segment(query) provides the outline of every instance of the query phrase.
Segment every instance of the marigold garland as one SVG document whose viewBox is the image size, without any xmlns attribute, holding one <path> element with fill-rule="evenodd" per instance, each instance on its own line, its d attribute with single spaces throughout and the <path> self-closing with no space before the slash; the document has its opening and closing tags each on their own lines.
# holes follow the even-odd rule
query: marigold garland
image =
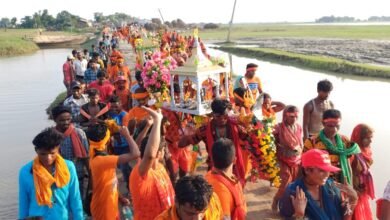
<svg viewBox="0 0 390 220">
<path fill-rule="evenodd" d="M 276 157 L 276 147 L 274 143 L 275 139 L 272 132 L 273 131 L 274 119 L 272 118 L 264 118 L 261 122 L 255 119 L 253 122 L 254 126 L 249 130 L 247 139 L 245 142 L 245 147 L 252 155 L 252 174 L 250 178 L 253 182 L 258 179 L 262 179 L 269 180 L 271 184 L 276 187 L 280 186 L 279 168 Z"/>
</svg>

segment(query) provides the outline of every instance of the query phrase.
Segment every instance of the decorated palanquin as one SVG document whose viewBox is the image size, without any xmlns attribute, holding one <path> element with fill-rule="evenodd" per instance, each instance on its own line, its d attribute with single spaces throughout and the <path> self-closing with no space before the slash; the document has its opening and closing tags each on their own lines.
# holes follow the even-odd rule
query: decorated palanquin
<svg viewBox="0 0 390 220">
<path fill-rule="evenodd" d="M 181 66 L 171 71 L 171 98 L 171 104 L 170 106 L 171 110 L 196 115 L 204 115 L 211 112 L 211 107 L 210 105 L 214 98 L 221 98 L 220 87 L 223 86 L 225 91 L 229 91 L 229 84 L 227 79 L 225 85 L 220 85 L 220 74 L 224 74 L 224 78 L 228 78 L 229 69 L 212 63 L 209 59 L 205 57 L 201 50 L 199 43 L 196 36 L 193 46 L 191 57 Z M 229 99 L 228 95 L 223 98 Z"/>
</svg>

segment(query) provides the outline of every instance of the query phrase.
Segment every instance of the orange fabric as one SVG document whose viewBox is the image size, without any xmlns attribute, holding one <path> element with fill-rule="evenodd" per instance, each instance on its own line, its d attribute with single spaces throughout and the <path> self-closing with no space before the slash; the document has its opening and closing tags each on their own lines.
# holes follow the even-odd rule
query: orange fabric
<svg viewBox="0 0 390 220">
<path fill-rule="evenodd" d="M 221 220 L 223 216 L 222 209 L 218 196 L 214 193 L 213 193 L 208 206 L 204 214 L 204 216 L 203 220 Z M 177 215 L 175 203 L 172 207 L 166 210 L 157 217 L 156 216 L 155 220 L 180 220 L 178 216 Z"/>
<path fill-rule="evenodd" d="M 118 189 L 117 182 L 116 169 L 118 161 L 118 156 L 109 155 L 111 156 L 100 156 L 92 157 L 90 163 L 90 167 L 92 175 L 93 189 L 93 194 L 91 204 L 91 211 L 93 219 L 104 220 L 108 220 L 115 219 L 119 217 L 118 212 Z"/>
<path fill-rule="evenodd" d="M 74 156 L 77 158 L 85 158 L 87 157 L 87 153 L 82 143 L 81 142 L 80 138 L 77 133 L 72 123 L 67 130 L 63 133 L 65 137 L 69 137 L 70 136 L 72 144 Z"/>
<path fill-rule="evenodd" d="M 104 108 L 99 111 L 94 117 L 97 118 L 103 115 L 108 112 L 110 107 L 108 103 Z M 80 109 L 80 114 L 82 115 L 89 120 L 90 118 L 91 120 L 91 115 L 86 112 L 81 108 Z"/>
<path fill-rule="evenodd" d="M 123 57 L 122 53 L 118 50 L 113 51 L 115 50 L 113 50 L 111 53 L 111 57 L 116 57 L 118 59 L 123 58 Z"/>
<path fill-rule="evenodd" d="M 110 137 L 110 132 L 107 128 L 106 135 L 100 142 L 96 142 L 91 140 L 89 140 L 90 148 L 89 154 L 90 158 L 96 157 L 95 156 L 95 151 L 104 151 L 106 148 L 107 142 L 109 141 Z M 91 163 L 91 160 L 90 161 Z"/>
<path fill-rule="evenodd" d="M 272 107 L 269 109 L 265 108 L 264 104 L 263 106 L 262 104 L 262 113 L 263 117 L 268 118 L 273 118 L 277 117 L 275 115 L 275 113 Z"/>
<path fill-rule="evenodd" d="M 60 188 L 68 184 L 70 180 L 70 173 L 65 161 L 58 153 L 55 162 L 55 173 L 53 178 L 52 174 L 40 163 L 38 156 L 34 159 L 32 168 L 35 190 L 36 198 L 38 205 L 42 206 L 46 205 L 52 208 L 52 203 L 51 199 L 52 195 L 52 191 L 51 186 L 55 183 L 58 188 Z"/>
<path fill-rule="evenodd" d="M 141 93 L 136 93 L 132 94 L 132 98 L 134 99 L 138 99 L 136 100 L 140 99 L 144 99 L 148 97 L 149 95 L 149 93 L 145 92 Z"/>
<path fill-rule="evenodd" d="M 121 105 L 124 110 L 127 111 L 129 110 L 129 104 L 131 96 L 130 91 L 130 90 L 126 88 L 127 89 L 122 90 L 116 89 L 113 93 L 119 97 L 121 101 Z"/>
<path fill-rule="evenodd" d="M 123 118 L 123 125 L 127 127 L 130 120 L 135 120 L 137 124 L 138 123 L 147 117 L 150 114 L 147 111 L 140 107 L 136 106 L 129 110 L 128 114 Z"/>
<path fill-rule="evenodd" d="M 130 178 L 130 190 L 132 197 L 133 201 L 134 215 L 134 220 L 146 220 L 153 219 L 163 212 L 167 208 L 171 207 L 174 203 L 174 192 L 172 184 L 170 179 L 164 166 L 158 163 L 156 169 L 149 169 L 148 173 L 144 176 L 140 176 L 139 172 L 139 168 L 140 162 L 134 168 L 131 173 Z M 163 188 L 167 195 L 166 194 L 164 198 L 167 203 L 163 203 L 160 197 L 159 188 Z"/>
<path fill-rule="evenodd" d="M 239 182 L 237 181 L 233 181 L 229 179 L 227 179 L 232 185 L 236 192 L 232 192 L 225 184 L 220 181 L 216 176 L 220 174 L 215 174 L 211 173 L 214 171 L 209 171 L 205 176 L 206 180 L 213 186 L 214 192 L 218 195 L 223 211 L 223 215 L 226 216 L 230 216 L 232 217 L 235 210 L 235 203 L 233 193 L 237 195 L 243 206 L 243 208 L 246 214 L 247 207 L 246 209 L 246 204 L 243 193 L 242 188 Z M 232 220 L 238 220 L 237 218 L 235 219 L 232 218 Z"/>
<path fill-rule="evenodd" d="M 131 76 L 130 69 L 126 66 L 120 67 L 116 66 L 112 66 L 109 73 L 109 78 L 110 82 L 115 82 L 115 81 L 119 75 L 120 77 L 120 75 L 125 77 L 128 82 Z M 129 86 L 129 81 L 126 85 L 126 88 L 130 87 Z"/>
</svg>

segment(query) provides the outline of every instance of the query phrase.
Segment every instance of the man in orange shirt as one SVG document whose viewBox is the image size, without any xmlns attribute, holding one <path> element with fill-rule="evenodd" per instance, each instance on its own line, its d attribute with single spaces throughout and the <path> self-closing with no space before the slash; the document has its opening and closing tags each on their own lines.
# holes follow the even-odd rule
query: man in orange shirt
<svg viewBox="0 0 390 220">
<path fill-rule="evenodd" d="M 246 72 L 244 77 L 247 83 L 249 88 L 252 92 L 254 100 L 255 98 L 256 100 L 263 91 L 262 84 L 262 83 L 259 77 L 257 76 L 255 76 L 258 66 L 258 65 L 253 63 L 249 63 L 246 67 Z"/>
<path fill-rule="evenodd" d="M 91 205 L 91 214 L 94 219 L 105 220 L 119 219 L 120 216 L 118 210 L 118 197 L 119 199 L 116 171 L 118 165 L 127 163 L 139 157 L 139 153 L 138 146 L 130 135 L 128 129 L 124 127 L 119 128 L 120 134 L 127 140 L 129 147 L 129 153 L 123 154 L 118 156 L 114 155 L 107 155 L 106 146 L 110 138 L 110 132 L 105 124 L 96 124 L 88 128 L 87 134 L 90 144 L 90 167 L 92 175 L 93 191 Z"/>
<path fill-rule="evenodd" d="M 145 88 L 139 87 L 141 88 L 136 89 L 132 96 L 133 99 L 137 100 L 138 104 L 138 106 L 136 106 L 129 110 L 128 114 L 124 117 L 123 121 L 123 125 L 131 127 L 135 127 L 150 114 L 141 106 L 147 106 L 147 105 L 149 98 L 149 94 Z M 132 129 L 129 130 L 132 131 Z"/>
<path fill-rule="evenodd" d="M 154 220 L 189 220 L 193 219 L 212 220 L 222 220 L 222 209 L 218 197 L 213 191 L 213 189 L 211 186 L 202 176 L 198 175 L 199 176 L 186 176 L 178 180 L 175 186 L 175 204 L 170 208 L 166 210 Z"/>
<path fill-rule="evenodd" d="M 241 185 L 233 173 L 233 165 L 235 162 L 235 147 L 233 143 L 230 139 L 224 138 L 220 138 L 213 144 L 212 151 L 213 152 L 212 156 L 214 164 L 213 169 L 209 171 L 206 175 L 206 179 L 212 186 L 218 196 L 222 206 L 224 217 L 227 217 L 233 220 L 240 220 L 245 219 L 246 213 L 246 204 L 243 193 Z"/>
<path fill-rule="evenodd" d="M 165 210 L 171 207 L 174 203 L 175 192 L 168 174 L 165 168 L 160 162 L 164 157 L 164 149 L 165 145 L 160 145 L 161 137 L 161 127 L 162 115 L 160 109 L 156 111 L 146 107 L 142 107 L 153 119 L 153 125 L 148 139 L 144 138 L 140 147 L 141 155 L 141 160 L 134 168 L 130 176 L 130 190 L 133 200 L 134 216 L 134 220 L 152 220 Z M 147 126 L 145 129 L 149 129 Z"/>
<path fill-rule="evenodd" d="M 128 82 L 126 78 L 123 76 L 118 76 L 114 83 L 115 89 L 113 93 L 115 95 L 119 97 L 121 102 L 122 108 L 124 110 L 127 112 L 130 109 L 131 105 L 131 96 L 130 91 L 126 86 L 127 82 Z"/>
</svg>

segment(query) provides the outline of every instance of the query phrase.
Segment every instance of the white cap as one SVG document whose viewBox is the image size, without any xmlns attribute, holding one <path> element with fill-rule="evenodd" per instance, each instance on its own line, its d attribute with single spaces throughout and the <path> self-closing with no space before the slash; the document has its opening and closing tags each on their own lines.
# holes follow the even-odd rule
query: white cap
<svg viewBox="0 0 390 220">
<path fill-rule="evenodd" d="M 74 55 L 69 55 L 68 54 L 67 59 L 76 59 L 72 56 Z"/>
</svg>

